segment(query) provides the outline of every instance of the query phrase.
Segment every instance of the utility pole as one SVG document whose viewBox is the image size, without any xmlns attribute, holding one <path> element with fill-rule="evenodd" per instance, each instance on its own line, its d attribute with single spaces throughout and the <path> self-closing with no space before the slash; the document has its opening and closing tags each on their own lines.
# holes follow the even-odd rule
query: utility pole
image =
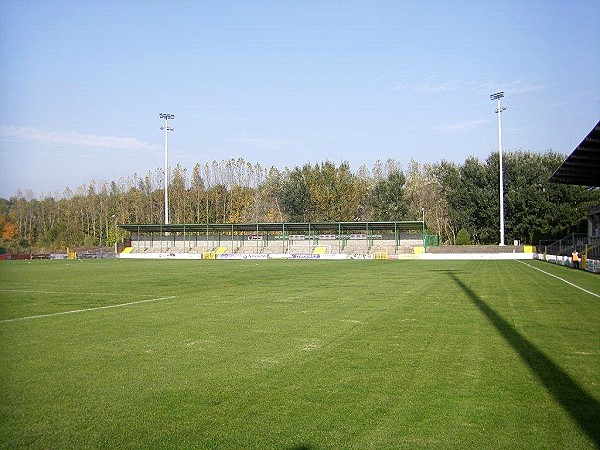
<svg viewBox="0 0 600 450">
<path fill-rule="evenodd" d="M 504 92 L 500 92 L 490 95 L 490 99 L 497 101 L 497 108 L 495 112 L 498 114 L 498 141 L 499 163 L 499 169 L 500 213 L 500 246 L 505 246 L 504 225 L 504 205 L 503 172 L 502 138 L 501 115 L 506 108 L 501 106 L 500 99 L 504 97 Z"/>
<path fill-rule="evenodd" d="M 174 131 L 174 128 L 170 128 L 168 125 L 168 120 L 174 120 L 174 114 L 160 113 L 159 117 L 165 121 L 165 125 L 160 128 L 165 131 L 165 149 L 164 172 L 164 203 L 165 207 L 164 216 L 164 220 L 165 224 L 169 224 L 168 191 L 168 131 Z"/>
</svg>

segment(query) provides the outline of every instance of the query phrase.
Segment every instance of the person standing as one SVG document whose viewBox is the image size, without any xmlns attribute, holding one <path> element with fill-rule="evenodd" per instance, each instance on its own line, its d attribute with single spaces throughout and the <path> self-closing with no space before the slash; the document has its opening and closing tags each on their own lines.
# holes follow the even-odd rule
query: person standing
<svg viewBox="0 0 600 450">
<path fill-rule="evenodd" d="M 573 266 L 575 269 L 579 269 L 579 264 L 580 259 L 578 251 L 575 249 L 572 253 L 572 260 Z"/>
</svg>

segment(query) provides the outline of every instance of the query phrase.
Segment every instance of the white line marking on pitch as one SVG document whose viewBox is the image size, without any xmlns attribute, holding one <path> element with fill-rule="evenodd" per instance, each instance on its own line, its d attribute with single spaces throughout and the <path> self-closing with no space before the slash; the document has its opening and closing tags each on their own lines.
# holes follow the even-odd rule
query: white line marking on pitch
<svg viewBox="0 0 600 450">
<path fill-rule="evenodd" d="M 580 290 L 596 297 L 600 298 L 600 295 L 585 289 L 575 284 L 555 275 L 538 268 L 522 261 L 517 260 L 517 262 L 521 263 L 529 267 L 539 271 L 543 273 L 559 280 L 563 282 Z"/>
<path fill-rule="evenodd" d="M 4 323 L 25 320 L 64 315 L 105 309 L 114 308 L 144 303 L 172 299 L 177 297 L 175 296 L 170 296 L 164 297 L 150 299 L 131 302 L 120 304 L 104 306 L 83 309 L 75 310 L 46 314 L 30 316 L 18 318 L 1 320 L 0 323 Z"/>
</svg>

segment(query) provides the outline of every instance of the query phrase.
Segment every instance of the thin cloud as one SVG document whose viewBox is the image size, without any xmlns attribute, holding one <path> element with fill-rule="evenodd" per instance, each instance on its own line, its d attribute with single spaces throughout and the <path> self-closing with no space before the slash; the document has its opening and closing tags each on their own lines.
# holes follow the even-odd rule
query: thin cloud
<svg viewBox="0 0 600 450">
<path fill-rule="evenodd" d="M 473 119 L 471 120 L 467 120 L 451 124 L 441 125 L 433 128 L 434 130 L 448 132 L 461 131 L 465 131 L 473 129 L 490 122 L 490 120 L 484 119 Z"/>
<path fill-rule="evenodd" d="M 541 90 L 546 88 L 547 86 L 539 83 L 531 82 L 526 82 L 519 80 L 515 80 L 507 85 L 505 88 L 506 91 L 512 93 L 524 93 L 536 91 Z"/>
<path fill-rule="evenodd" d="M 106 136 L 68 132 L 45 131 L 31 127 L 7 126 L 0 126 L 0 136 L 3 138 L 9 138 L 23 140 L 29 140 L 46 143 L 56 143 L 84 147 L 99 148 L 122 149 L 145 150 L 158 148 L 155 144 L 146 143 L 130 137 Z"/>
<path fill-rule="evenodd" d="M 440 80 L 437 75 L 432 75 L 419 79 L 415 79 L 415 77 L 409 77 L 401 80 L 392 88 L 397 91 L 404 91 L 418 93 L 426 93 L 435 94 L 453 92 L 472 92 L 486 94 L 500 90 L 504 90 L 508 94 L 526 93 L 546 89 L 545 85 L 534 82 L 528 82 L 521 80 L 515 80 L 507 82 L 485 81 Z"/>
</svg>

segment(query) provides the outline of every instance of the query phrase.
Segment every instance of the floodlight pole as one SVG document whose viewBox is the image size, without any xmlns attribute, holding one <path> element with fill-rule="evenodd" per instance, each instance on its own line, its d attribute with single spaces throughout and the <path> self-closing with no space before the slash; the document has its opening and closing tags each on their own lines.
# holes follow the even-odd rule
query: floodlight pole
<svg viewBox="0 0 600 450">
<path fill-rule="evenodd" d="M 159 116 L 160 118 L 165 120 L 165 125 L 160 128 L 165 131 L 165 149 L 164 172 L 164 203 L 165 207 L 164 216 L 164 220 L 165 224 L 169 224 L 168 203 L 168 131 L 173 131 L 174 129 L 168 126 L 168 119 L 174 120 L 174 114 L 164 113 L 160 113 Z"/>
<path fill-rule="evenodd" d="M 502 138 L 501 117 L 502 111 L 506 110 L 506 107 L 501 107 L 500 99 L 504 97 L 504 92 L 499 92 L 489 96 L 491 100 L 496 100 L 497 104 L 497 108 L 495 112 L 498 114 L 498 141 L 499 163 L 499 176 L 500 218 L 500 246 L 505 246 L 504 223 L 504 200 L 503 177 L 503 166 L 502 143 Z"/>
</svg>

